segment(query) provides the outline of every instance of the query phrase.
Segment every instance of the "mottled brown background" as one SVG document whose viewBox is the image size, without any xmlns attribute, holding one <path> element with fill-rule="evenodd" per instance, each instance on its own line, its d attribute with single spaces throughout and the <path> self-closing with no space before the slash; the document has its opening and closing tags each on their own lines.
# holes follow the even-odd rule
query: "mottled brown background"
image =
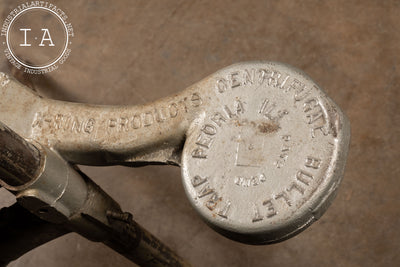
<svg viewBox="0 0 400 267">
<path fill-rule="evenodd" d="M 60 69 L 47 75 L 49 89 L 38 83 L 38 89 L 46 96 L 65 100 L 101 104 L 141 104 L 179 91 L 221 68 L 235 62 L 253 60 L 272 60 L 285 62 L 304 70 L 339 104 L 349 117 L 352 125 L 352 140 L 345 176 L 337 198 L 324 216 L 303 233 L 285 242 L 268 246 L 248 246 L 231 241 L 216 233 L 203 223 L 191 207 L 184 193 L 179 168 L 166 166 L 137 168 L 115 167 L 83 167 L 84 171 L 133 214 L 135 218 L 196 266 L 399 266 L 400 262 L 400 152 L 399 136 L 400 132 L 400 73 L 398 64 L 400 53 L 400 1 L 142 1 L 55 1 L 51 2 L 64 9 L 73 25 L 75 34 L 70 58 Z M 10 266 L 135 266 L 127 260 L 103 245 L 92 243 L 75 234 L 70 234 L 34 250 L 15 262 Z M 1 22 L 16 4 L 22 2 L 7 0 L 0 3 Z M 7 61 L 1 51 L 0 56 L 0 71 L 10 72 Z M 11 203 L 10 195 L 2 190 L 1 203 Z"/>
</svg>

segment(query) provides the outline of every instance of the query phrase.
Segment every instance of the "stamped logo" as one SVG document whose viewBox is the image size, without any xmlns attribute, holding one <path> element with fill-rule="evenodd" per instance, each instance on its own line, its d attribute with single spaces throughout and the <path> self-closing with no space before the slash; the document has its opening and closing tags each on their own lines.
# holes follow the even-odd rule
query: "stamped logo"
<svg viewBox="0 0 400 267">
<path fill-rule="evenodd" d="M 315 219 L 313 214 L 322 211 L 327 197 L 326 192 L 332 192 L 337 184 L 336 177 L 328 170 L 333 167 L 338 147 L 337 132 L 332 121 L 334 114 L 331 103 L 314 83 L 300 73 L 285 66 L 273 63 L 249 65 L 243 64 L 246 68 L 235 67 L 215 77 L 215 89 L 218 96 L 214 101 L 215 108 L 208 111 L 202 119 L 193 124 L 193 129 L 185 144 L 182 159 L 184 184 L 193 205 L 208 222 L 224 233 L 228 230 L 240 233 L 258 233 L 267 236 L 259 242 L 274 242 L 308 225 Z M 284 230 L 275 232 L 280 226 Z M 269 235 L 269 230 L 275 234 Z"/>
<path fill-rule="evenodd" d="M 74 33 L 72 25 L 67 21 L 68 17 L 64 11 L 57 6 L 45 1 L 30 1 L 19 5 L 11 11 L 5 19 L 2 25 L 1 32 L 2 42 L 5 55 L 11 64 L 18 69 L 30 74 L 43 74 L 58 69 L 59 65 L 64 63 L 67 59 L 71 52 L 70 47 Z"/>
</svg>

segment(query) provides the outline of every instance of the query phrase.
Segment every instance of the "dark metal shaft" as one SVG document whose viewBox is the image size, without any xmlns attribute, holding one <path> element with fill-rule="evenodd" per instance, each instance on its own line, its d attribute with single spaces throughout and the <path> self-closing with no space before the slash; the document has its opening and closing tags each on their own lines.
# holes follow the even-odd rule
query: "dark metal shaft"
<svg viewBox="0 0 400 267">
<path fill-rule="evenodd" d="M 75 215 L 71 220 L 70 229 L 91 240 L 103 243 L 140 266 L 159 267 L 187 267 L 192 266 L 179 256 L 171 249 L 135 221 L 130 213 L 122 211 L 117 203 L 105 192 L 89 178 L 83 172 L 78 171 L 85 181 L 88 189 L 88 197 L 86 203 L 81 209 L 80 214 Z"/>
<path fill-rule="evenodd" d="M 69 231 L 74 231 L 91 240 L 104 243 L 140 266 L 159 267 L 177 267 L 190 266 L 173 251 L 135 222 L 130 214 L 122 212 L 119 205 L 105 192 L 88 177 L 77 169 L 70 165 L 52 151 L 44 149 L 42 156 L 38 149 L 0 122 L 0 179 L 5 187 L 17 195 L 18 205 L 0 211 L 0 265 L 15 259 L 30 250 Z M 46 159 L 42 170 L 41 163 L 42 157 Z M 25 185 L 25 187 L 16 189 L 15 186 Z M 18 206 L 22 206 L 30 211 L 25 211 Z"/>
<path fill-rule="evenodd" d="M 108 234 L 108 238 L 102 242 L 140 266 L 167 267 L 165 266 L 176 267 L 188 267 L 191 265 L 176 254 L 176 253 L 164 244 L 157 238 L 150 233 L 133 220 L 131 214 L 126 212 L 114 212 L 110 211 L 106 214 L 111 226 L 101 225 Z"/>
<path fill-rule="evenodd" d="M 1 122 L 0 123 L 0 179 L 10 186 L 17 186 L 22 185 L 36 178 L 37 174 L 40 169 L 41 163 L 40 151 L 34 146 L 22 138 Z"/>
</svg>

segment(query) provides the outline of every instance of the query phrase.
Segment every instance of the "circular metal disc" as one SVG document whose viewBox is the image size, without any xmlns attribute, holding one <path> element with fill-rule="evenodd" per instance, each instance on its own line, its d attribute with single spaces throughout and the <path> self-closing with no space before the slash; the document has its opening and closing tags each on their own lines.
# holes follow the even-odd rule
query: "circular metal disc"
<svg viewBox="0 0 400 267">
<path fill-rule="evenodd" d="M 182 162 L 183 183 L 187 194 L 192 204 L 210 226 L 231 239 L 252 244 L 261 244 L 277 242 L 289 238 L 304 229 L 321 216 L 332 200 L 343 174 L 350 134 L 349 122 L 341 111 L 312 80 L 303 73 L 284 64 L 269 62 L 253 62 L 233 65 L 210 76 L 203 83 L 216 92 L 216 97 L 208 100 L 211 107 L 192 123 L 183 151 Z"/>
</svg>

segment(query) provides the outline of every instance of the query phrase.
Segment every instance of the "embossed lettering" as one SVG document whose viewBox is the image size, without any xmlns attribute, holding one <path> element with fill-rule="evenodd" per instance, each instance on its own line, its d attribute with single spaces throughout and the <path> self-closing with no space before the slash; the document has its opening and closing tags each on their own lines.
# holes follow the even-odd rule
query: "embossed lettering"
<svg viewBox="0 0 400 267">
<path fill-rule="evenodd" d="M 198 138 L 197 139 L 196 144 L 204 147 L 208 149 L 212 143 L 213 141 L 213 139 L 203 134 L 199 134 Z"/>
<path fill-rule="evenodd" d="M 265 80 L 266 81 L 268 86 L 278 87 L 278 88 L 282 89 L 285 87 L 284 86 L 289 78 L 289 77 L 287 74 L 283 79 L 281 73 L 275 70 L 269 70 L 261 69 L 260 71 L 259 69 L 260 80 L 260 84 L 263 84 Z"/>
<path fill-rule="evenodd" d="M 227 215 L 229 210 L 230 210 L 231 202 L 229 201 L 227 201 L 223 208 L 217 211 L 219 212 L 217 214 L 221 217 L 227 219 Z"/>
<path fill-rule="evenodd" d="M 310 184 L 310 180 L 313 180 L 314 177 L 309 173 L 302 170 L 301 170 L 296 173 L 296 179 L 304 184 L 308 186 Z"/>
<path fill-rule="evenodd" d="M 274 163 L 278 169 L 279 168 L 283 167 L 287 160 L 289 156 L 290 146 L 288 145 L 291 138 L 291 136 L 289 135 L 282 135 L 281 138 L 284 142 L 282 146 L 280 156 L 279 154 L 279 159 L 274 162 Z"/>
<path fill-rule="evenodd" d="M 268 199 L 263 202 L 263 205 L 267 207 L 268 214 L 267 212 L 266 217 L 269 218 L 270 218 L 276 215 L 277 215 L 277 213 L 272 202 L 272 199 Z"/>
<path fill-rule="evenodd" d="M 227 121 L 226 120 L 226 118 L 220 113 L 218 112 L 214 114 L 211 118 L 212 121 L 220 127 L 221 127 L 222 123 Z"/>
<path fill-rule="evenodd" d="M 110 118 L 108 121 L 108 127 L 111 128 L 112 128 L 116 127 L 117 123 L 117 120 L 114 118 Z"/>
<path fill-rule="evenodd" d="M 317 98 L 310 98 L 305 101 L 303 108 L 303 110 L 306 114 L 307 120 L 308 118 L 308 122 L 312 127 L 311 131 L 311 135 L 314 139 L 315 135 L 315 130 L 320 130 L 323 134 L 324 135 L 328 135 L 329 133 L 329 129 L 327 125 L 327 120 L 324 113 L 322 108 Z"/>
<path fill-rule="evenodd" d="M 239 80 L 238 81 L 239 72 L 234 72 L 230 74 L 231 88 L 239 87 L 241 84 Z"/>
<path fill-rule="evenodd" d="M 130 119 L 132 120 L 131 123 L 131 127 L 134 129 L 139 129 L 141 126 L 141 120 L 140 115 L 135 115 Z"/>
<path fill-rule="evenodd" d="M 63 116 L 62 114 L 58 114 L 55 116 L 54 125 L 55 129 L 60 129 L 62 128 Z"/>
<path fill-rule="evenodd" d="M 193 159 L 194 158 L 206 159 L 207 157 L 206 153 L 205 153 L 204 149 L 200 148 L 197 148 L 193 150 L 191 156 L 192 154 Z"/>
<path fill-rule="evenodd" d="M 202 100 L 199 94 L 195 93 L 193 93 L 191 99 L 192 104 L 194 107 L 198 107 L 202 104 Z"/>
<path fill-rule="evenodd" d="M 208 184 L 206 185 L 202 188 L 198 194 L 198 197 L 201 198 L 205 197 L 207 195 L 214 193 L 214 189 L 212 189 Z"/>
<path fill-rule="evenodd" d="M 127 118 L 123 117 L 122 116 L 119 120 L 118 125 L 119 126 L 118 129 L 120 131 L 128 131 L 128 126 L 129 120 Z"/>
<path fill-rule="evenodd" d="M 305 163 L 305 166 L 311 168 L 316 169 L 320 168 L 321 162 L 321 160 L 314 157 L 308 156 Z"/>
<path fill-rule="evenodd" d="M 205 204 L 208 209 L 212 211 L 213 210 L 214 210 L 217 205 L 221 200 L 221 199 L 216 192 L 212 194 L 210 198 L 206 201 L 206 204 Z"/>
<path fill-rule="evenodd" d="M 266 181 L 266 179 L 265 175 L 261 173 L 261 174 L 255 176 L 247 177 L 239 176 L 235 177 L 234 182 L 235 184 L 239 186 L 246 187 L 256 186 Z"/>
<path fill-rule="evenodd" d="M 169 105 L 169 114 L 171 118 L 175 118 L 178 114 L 178 107 L 176 103 L 173 103 Z"/>
<path fill-rule="evenodd" d="M 251 69 L 250 71 L 246 69 L 245 71 L 244 69 L 244 80 L 243 85 L 250 85 L 254 83 L 255 79 L 255 69 Z"/>
<path fill-rule="evenodd" d="M 215 126 L 210 124 L 206 124 L 202 127 L 201 131 L 206 134 L 209 135 L 215 135 L 217 132 L 217 130 Z"/>
<path fill-rule="evenodd" d="M 292 204 L 290 200 L 289 195 L 284 191 L 280 193 L 275 196 L 275 200 L 282 199 L 283 199 L 285 203 L 289 206 L 292 206 Z"/>
<path fill-rule="evenodd" d="M 305 189 L 295 182 L 292 182 L 292 183 L 287 190 L 288 192 L 292 192 L 294 190 L 298 191 L 301 195 L 303 195 L 305 191 Z"/>
<path fill-rule="evenodd" d="M 95 122 L 95 119 L 91 118 L 89 118 L 84 125 L 84 132 L 85 132 L 89 134 L 93 131 Z"/>
<path fill-rule="evenodd" d="M 277 121 L 284 117 L 284 116 L 288 114 L 288 111 L 284 109 L 282 110 L 278 110 L 273 114 L 277 107 L 275 102 L 270 102 L 266 97 L 262 103 L 260 108 L 258 112 L 261 114 L 265 117 L 271 120 Z"/>
<path fill-rule="evenodd" d="M 226 114 L 229 118 L 237 117 L 239 114 L 243 114 L 245 110 L 244 107 L 243 103 L 239 100 L 235 100 L 234 105 L 233 103 L 234 111 L 233 113 L 227 105 L 224 106 L 224 110 Z"/>
<path fill-rule="evenodd" d="M 253 224 L 255 222 L 257 222 L 263 220 L 263 216 L 261 216 L 257 205 L 254 202 L 253 207 L 254 211 L 254 215 L 252 219 Z"/>
<path fill-rule="evenodd" d="M 142 114 L 143 118 L 143 124 L 146 128 L 147 127 L 153 124 L 153 116 L 152 112 L 146 112 Z"/>
<path fill-rule="evenodd" d="M 161 122 L 165 121 L 167 119 L 167 115 L 166 115 L 167 113 L 165 109 L 163 108 L 158 108 L 160 109 L 155 109 L 155 120 L 160 123 Z"/>
<path fill-rule="evenodd" d="M 311 90 L 311 88 L 306 88 L 304 83 L 301 82 L 296 79 L 294 79 L 290 85 L 288 90 L 293 90 L 294 92 L 294 98 L 295 102 L 300 101 L 306 98 L 309 94 Z"/>
<path fill-rule="evenodd" d="M 234 106 L 236 110 L 236 114 L 239 115 L 241 113 L 243 114 L 245 110 L 244 107 L 243 103 L 239 100 L 237 100 L 234 102 Z"/>
<path fill-rule="evenodd" d="M 192 184 L 195 188 L 196 187 L 206 182 L 207 180 L 207 178 L 201 178 L 200 176 L 196 175 L 192 180 Z"/>
<path fill-rule="evenodd" d="M 72 127 L 72 131 L 74 131 L 76 133 L 80 133 L 81 131 L 82 126 L 82 122 L 76 117 L 75 116 L 73 122 Z"/>
<path fill-rule="evenodd" d="M 217 89 L 219 93 L 223 93 L 224 92 L 227 90 L 227 82 L 224 78 L 220 78 L 222 79 L 217 80 Z"/>
<path fill-rule="evenodd" d="M 35 115 L 35 118 L 32 124 L 32 128 L 36 128 L 37 127 L 41 128 L 42 126 L 43 119 L 42 114 L 41 112 L 37 112 Z"/>
</svg>

